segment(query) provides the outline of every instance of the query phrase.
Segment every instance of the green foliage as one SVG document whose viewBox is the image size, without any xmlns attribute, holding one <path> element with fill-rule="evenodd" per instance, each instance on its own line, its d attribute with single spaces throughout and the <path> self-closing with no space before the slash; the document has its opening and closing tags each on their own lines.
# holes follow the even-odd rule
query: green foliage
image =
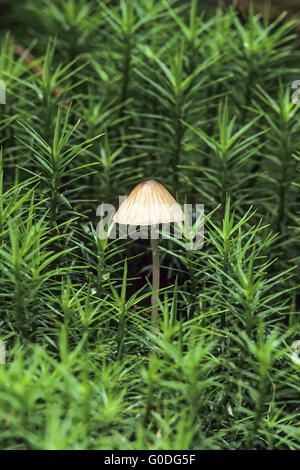
<svg viewBox="0 0 300 470">
<path fill-rule="evenodd" d="M 0 77 L 6 84 L 6 105 L 0 105 L 0 338 L 6 345 L 6 364 L 0 364 L 0 449 L 256 449 L 299 450 L 299 369 L 294 342 L 299 340 L 299 125 L 299 106 L 291 101 L 291 81 L 298 79 L 299 42 L 294 21 L 250 13 L 242 18 L 233 8 L 204 10 L 196 0 L 112 0 L 68 1 L 32 0 L 24 2 L 1 2 Z M 188 233 L 181 239 L 174 236 L 160 241 L 162 285 L 159 300 L 159 333 L 153 336 L 150 325 L 151 269 L 148 241 L 121 238 L 101 239 L 96 235 L 100 203 L 118 204 L 118 197 L 127 194 L 135 184 L 149 178 L 159 179 L 181 203 L 204 204 L 204 244 L 200 250 L 187 250 Z M 22 54 L 16 54 L 13 38 L 26 47 Z"/>
</svg>

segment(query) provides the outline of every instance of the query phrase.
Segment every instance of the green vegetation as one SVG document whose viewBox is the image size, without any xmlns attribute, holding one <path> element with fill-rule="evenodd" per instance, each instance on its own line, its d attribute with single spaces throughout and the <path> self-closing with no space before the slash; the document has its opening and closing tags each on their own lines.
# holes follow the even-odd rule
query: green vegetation
<svg viewBox="0 0 300 470">
<path fill-rule="evenodd" d="M 300 449 L 300 404 L 299 365 L 292 344 L 299 339 L 299 194 L 300 106 L 292 102 L 292 81 L 299 79 L 299 43 L 297 23 L 282 16 L 275 20 L 251 12 L 241 15 L 232 8 L 203 9 L 196 0 L 31 0 L 0 3 L 0 79 L 6 84 L 6 104 L 0 104 L 0 198 L 0 340 L 6 341 L 7 363 L 0 366 L 0 449 Z M 184 240 L 172 238 L 159 243 L 161 261 L 160 334 L 151 335 L 151 253 L 149 240 L 114 239 L 102 240 L 96 236 L 97 208 L 102 201 L 118 206 L 120 195 L 128 194 L 137 183 L 150 178 L 159 180 L 180 203 L 205 204 L 205 242 L 202 250 L 186 251 Z"/>
</svg>

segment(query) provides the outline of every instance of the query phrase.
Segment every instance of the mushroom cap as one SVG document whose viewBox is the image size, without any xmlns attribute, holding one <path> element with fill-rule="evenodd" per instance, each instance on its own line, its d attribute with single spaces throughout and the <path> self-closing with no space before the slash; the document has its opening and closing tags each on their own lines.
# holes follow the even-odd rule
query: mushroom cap
<svg viewBox="0 0 300 470">
<path fill-rule="evenodd" d="M 180 206 L 168 191 L 158 182 L 154 180 L 147 180 L 137 185 L 132 191 L 124 202 L 120 206 L 113 219 L 116 223 L 132 225 L 153 225 L 172 222 L 181 222 L 184 218 L 184 214 Z"/>
</svg>

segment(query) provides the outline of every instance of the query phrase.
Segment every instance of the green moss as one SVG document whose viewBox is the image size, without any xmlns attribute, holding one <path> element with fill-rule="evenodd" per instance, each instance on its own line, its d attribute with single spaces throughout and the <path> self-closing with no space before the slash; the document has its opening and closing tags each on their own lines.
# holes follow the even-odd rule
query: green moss
<svg viewBox="0 0 300 470">
<path fill-rule="evenodd" d="M 0 104 L 0 341 L 5 341 L 6 363 L 0 365 L 0 449 L 299 449 L 299 369 L 292 344 L 299 339 L 299 146 L 300 106 L 292 101 L 292 83 L 299 78 L 299 41 L 296 20 L 270 19 L 252 13 L 240 16 L 233 8 L 205 10 L 196 2 L 138 0 L 102 1 L 29 0 L 25 2 L 1 3 L 0 79 L 6 84 L 6 104 Z M 101 202 L 118 205 L 120 196 L 127 195 L 134 185 L 149 178 L 158 179 L 182 203 L 205 205 L 204 246 L 200 250 L 186 251 L 186 240 L 173 237 L 160 241 L 161 287 L 159 306 L 159 335 L 151 335 L 151 256 L 149 240 L 114 239 L 100 240 L 96 235 L 97 209 Z"/>
</svg>

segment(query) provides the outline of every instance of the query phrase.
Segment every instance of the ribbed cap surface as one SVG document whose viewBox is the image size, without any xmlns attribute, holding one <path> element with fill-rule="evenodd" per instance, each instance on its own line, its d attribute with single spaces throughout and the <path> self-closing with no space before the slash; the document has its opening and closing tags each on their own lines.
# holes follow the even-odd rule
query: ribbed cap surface
<svg viewBox="0 0 300 470">
<path fill-rule="evenodd" d="M 161 184 L 154 180 L 148 180 L 137 185 L 132 191 L 126 200 L 122 203 L 114 217 L 114 221 L 119 224 L 140 225 L 150 225 L 173 222 L 181 222 L 184 218 L 184 214 L 181 208 L 174 198 L 171 195 Z"/>
</svg>

